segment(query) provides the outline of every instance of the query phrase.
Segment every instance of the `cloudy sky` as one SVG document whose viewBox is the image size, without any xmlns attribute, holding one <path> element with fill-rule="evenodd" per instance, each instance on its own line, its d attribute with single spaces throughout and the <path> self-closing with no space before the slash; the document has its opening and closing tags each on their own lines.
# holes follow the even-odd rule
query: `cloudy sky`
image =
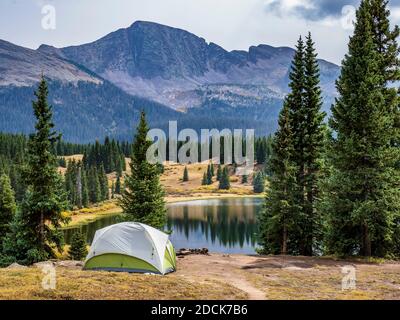
<svg viewBox="0 0 400 320">
<path fill-rule="evenodd" d="M 137 20 L 152 21 L 184 29 L 222 46 L 228 50 L 241 49 L 248 49 L 249 46 L 263 43 L 278 46 L 293 46 L 300 34 L 305 34 L 310 30 L 313 34 L 321 57 L 336 63 L 340 62 L 346 50 L 348 38 L 351 34 L 351 18 L 354 13 L 354 6 L 358 6 L 359 0 L 144 0 L 0 0 L 0 38 L 24 46 L 36 49 L 42 43 L 60 47 L 91 42 L 119 28 L 127 27 Z M 400 23 L 400 0 L 390 0 L 393 23 Z M 42 20 L 52 15 L 51 7 L 55 9 L 55 29 L 52 29 L 53 20 L 45 20 L 45 29 Z"/>
</svg>

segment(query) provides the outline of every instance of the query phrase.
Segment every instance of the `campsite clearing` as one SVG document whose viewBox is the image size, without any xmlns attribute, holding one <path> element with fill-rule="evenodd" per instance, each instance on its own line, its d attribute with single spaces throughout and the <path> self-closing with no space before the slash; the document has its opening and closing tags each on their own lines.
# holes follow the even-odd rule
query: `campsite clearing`
<svg viewBox="0 0 400 320">
<path fill-rule="evenodd" d="M 107 272 L 83 271 L 76 267 L 57 267 L 56 290 L 44 290 L 41 286 L 43 275 L 40 268 L 32 267 L 28 268 L 0 269 L 0 299 L 305 299 L 309 300 L 324 299 L 400 299 L 400 263 L 396 262 L 373 263 L 366 260 L 339 260 L 327 258 L 305 257 L 289 257 L 273 256 L 269 257 L 238 255 L 212 254 L 208 256 L 202 255 L 190 255 L 178 259 L 178 272 L 164 276 Z M 342 266 L 355 266 L 356 274 L 356 290 L 342 290 L 343 277 Z"/>
</svg>

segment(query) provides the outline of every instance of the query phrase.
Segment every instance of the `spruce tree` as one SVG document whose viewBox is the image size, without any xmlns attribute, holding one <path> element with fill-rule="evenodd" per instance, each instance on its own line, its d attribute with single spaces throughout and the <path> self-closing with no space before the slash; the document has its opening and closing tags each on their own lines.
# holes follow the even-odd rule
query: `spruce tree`
<svg viewBox="0 0 400 320">
<path fill-rule="evenodd" d="M 83 170 L 82 171 L 82 206 L 86 208 L 89 206 L 89 201 L 90 203 L 89 196 L 88 182 L 87 175 L 87 171 Z"/>
<path fill-rule="evenodd" d="M 220 164 L 219 163 L 217 170 L 217 181 L 221 181 L 220 180 L 222 176 L 222 168 Z"/>
<path fill-rule="evenodd" d="M 208 185 L 207 175 L 206 172 L 204 172 L 202 180 L 202 185 L 205 186 L 203 185 Z"/>
<path fill-rule="evenodd" d="M 109 192 L 108 179 L 103 165 L 100 165 L 99 175 L 99 179 L 101 194 L 101 200 L 108 200 L 109 198 Z"/>
<path fill-rule="evenodd" d="M 209 164 L 207 167 L 207 174 L 206 172 L 207 180 L 207 185 L 211 185 L 213 183 L 212 178 L 213 177 L 211 167 Z"/>
<path fill-rule="evenodd" d="M 84 235 L 79 231 L 78 231 L 73 234 L 71 241 L 71 245 L 68 252 L 69 256 L 72 260 L 75 260 L 79 261 L 83 260 L 86 256 L 88 254 L 86 241 Z"/>
<path fill-rule="evenodd" d="M 228 168 L 225 166 L 222 171 L 221 178 L 219 182 L 219 189 L 222 190 L 229 190 L 230 188 L 230 180 Z"/>
<path fill-rule="evenodd" d="M 111 192 L 111 199 L 114 199 L 115 197 L 115 185 L 114 181 L 112 181 Z"/>
<path fill-rule="evenodd" d="M 290 254 L 294 255 L 299 254 L 298 239 L 299 241 L 298 206 L 295 198 L 297 185 L 296 180 L 296 167 L 292 160 L 293 146 L 293 136 L 291 130 L 289 108 L 285 104 L 279 116 L 279 128 L 274 137 L 272 147 L 272 154 L 270 161 L 271 176 L 269 186 L 266 192 L 266 200 L 263 208 L 257 218 L 259 227 L 259 244 L 261 248 L 260 252 L 264 254 Z"/>
<path fill-rule="evenodd" d="M 53 246 L 61 250 L 63 243 L 63 235 L 60 229 L 62 223 L 67 223 L 68 219 L 61 214 L 67 207 L 67 201 L 61 177 L 57 171 L 57 159 L 52 151 L 53 145 L 61 138 L 53 130 L 54 126 L 52 119 L 52 107 L 47 103 L 48 87 L 43 76 L 35 95 L 37 100 L 33 102 L 33 108 L 36 119 L 35 132 L 30 135 L 27 153 L 27 162 L 24 172 L 24 177 L 28 191 L 22 203 L 20 213 L 16 215 L 16 221 L 12 225 L 12 231 L 4 246 L 6 254 L 13 256 L 20 263 L 28 264 L 49 259 L 54 256 Z"/>
<path fill-rule="evenodd" d="M 185 165 L 183 176 L 183 182 L 188 182 L 189 180 L 189 176 L 187 167 Z"/>
<path fill-rule="evenodd" d="M 102 199 L 102 193 L 101 186 L 97 169 L 95 166 L 94 166 L 89 169 L 88 177 L 89 193 L 89 198 L 91 203 L 97 203 L 101 201 Z"/>
<path fill-rule="evenodd" d="M 16 204 L 14 194 L 14 192 L 11 187 L 11 183 L 9 177 L 3 173 L 0 177 L 0 248 L 1 250 L 3 240 L 8 232 L 10 231 L 10 224 L 15 215 L 16 211 Z"/>
<path fill-rule="evenodd" d="M 159 229 L 163 228 L 166 222 L 166 211 L 164 197 L 164 192 L 159 179 L 160 173 L 157 165 L 149 163 L 146 158 L 147 149 L 151 146 L 151 142 L 147 138 L 147 134 L 149 130 L 145 117 L 145 113 L 142 111 L 132 148 L 131 162 L 130 163 L 131 173 L 126 176 L 125 183 L 127 189 L 123 192 L 120 204 L 123 209 L 127 219 L 131 221 L 135 221 L 144 223 Z"/>
<path fill-rule="evenodd" d="M 324 148 L 325 126 L 323 122 L 326 114 L 321 111 L 322 105 L 322 101 L 320 83 L 319 67 L 313 41 L 310 32 L 306 39 L 305 60 L 305 78 L 304 99 L 305 121 L 303 158 L 304 162 L 303 183 L 300 187 L 304 194 L 304 203 L 302 211 L 304 215 L 304 219 L 302 223 L 302 228 L 304 240 L 302 255 L 313 255 L 313 248 L 319 246 L 322 237 L 321 230 L 321 218 L 317 209 L 317 202 L 321 177 L 321 166 Z"/>
<path fill-rule="evenodd" d="M 115 194 L 121 194 L 121 184 L 120 175 L 117 175 L 117 178 L 115 186 Z"/>
<path fill-rule="evenodd" d="M 79 209 L 81 209 L 83 206 L 83 197 L 82 178 L 82 164 L 83 163 L 79 162 L 76 169 L 76 192 L 76 204 Z"/>
<path fill-rule="evenodd" d="M 383 17 L 377 17 L 377 1 L 363 0 L 358 10 L 354 33 L 350 40 L 349 51 L 342 64 L 342 72 L 337 84 L 339 95 L 332 110 L 330 125 L 334 132 L 331 141 L 329 156 L 332 172 L 327 184 L 323 205 L 324 211 L 328 217 L 327 252 L 340 255 L 387 256 L 394 252 L 399 246 L 396 228 L 400 220 L 400 174 L 396 165 L 400 160 L 399 148 L 393 142 L 399 135 L 399 129 L 396 125 L 398 105 L 397 96 L 387 85 L 398 70 L 393 64 L 396 59 L 380 45 L 382 39 L 376 39 L 378 22 Z M 392 45 L 398 46 L 392 38 Z"/>
<path fill-rule="evenodd" d="M 256 172 L 253 182 L 253 189 L 254 193 L 263 193 L 265 189 L 265 182 L 264 177 L 262 173 L 263 172 L 258 172 L 257 174 Z"/>
</svg>

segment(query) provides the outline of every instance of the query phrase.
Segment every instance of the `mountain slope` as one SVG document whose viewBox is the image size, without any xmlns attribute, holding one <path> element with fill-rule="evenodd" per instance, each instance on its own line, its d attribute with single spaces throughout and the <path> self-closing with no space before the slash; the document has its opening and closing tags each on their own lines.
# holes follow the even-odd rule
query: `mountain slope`
<svg viewBox="0 0 400 320">
<path fill-rule="evenodd" d="M 0 131 L 29 133 L 33 127 L 33 117 L 31 103 L 36 85 L 43 73 L 49 81 L 50 102 L 53 106 L 57 130 L 62 132 L 66 140 L 77 142 L 89 142 L 109 136 L 124 140 L 131 139 L 140 110 L 146 110 L 151 127 L 168 129 L 168 121 L 177 120 L 179 129 L 188 128 L 199 129 L 255 129 L 258 136 L 275 132 L 282 100 L 288 89 L 288 73 L 294 50 L 286 47 L 276 48 L 266 45 L 253 46 L 247 51 L 226 51 L 221 47 L 183 30 L 148 22 L 136 22 L 128 28 L 118 30 L 92 43 L 64 48 L 59 48 L 43 45 L 37 50 L 28 49 L 0 40 Z M 336 94 L 334 84 L 340 67 L 320 59 L 321 77 L 325 98 L 325 111 Z"/>
<path fill-rule="evenodd" d="M 282 97 L 288 92 L 288 74 L 294 50 L 286 47 L 276 48 L 267 45 L 251 46 L 248 51 L 235 51 L 229 52 L 216 44 L 207 42 L 203 39 L 186 31 L 150 22 L 137 21 L 128 28 L 115 31 L 92 43 L 58 49 L 47 46 L 40 46 L 39 51 L 55 54 L 84 66 L 108 80 L 130 94 L 142 96 L 162 103 L 177 109 L 201 106 L 204 100 L 193 94 L 193 90 L 206 92 L 208 85 L 217 84 L 225 86 L 225 91 L 230 91 L 229 85 L 234 92 L 238 85 L 242 87 L 244 97 L 251 93 L 246 90 L 246 86 L 269 88 L 270 93 L 261 95 L 261 99 L 273 97 Z M 334 83 L 339 73 L 340 67 L 320 59 L 321 77 L 321 83 L 326 96 L 331 97 L 335 95 Z"/>
<path fill-rule="evenodd" d="M 151 125 L 159 127 L 165 123 L 164 118 L 178 118 L 180 114 L 172 109 L 145 99 L 131 96 L 112 84 L 83 67 L 54 55 L 17 46 L 8 42 L 0 40 L 0 131 L 19 133 L 29 133 L 33 130 L 34 120 L 31 102 L 34 98 L 33 93 L 42 74 L 49 80 L 49 100 L 53 107 L 55 124 L 58 130 L 63 133 L 64 139 L 76 142 L 92 142 L 96 139 L 103 139 L 106 135 L 124 139 L 130 139 L 132 135 L 141 110 L 145 110 L 149 117 Z"/>
<path fill-rule="evenodd" d="M 73 64 L 51 55 L 45 54 L 37 50 L 33 50 L 18 46 L 6 41 L 0 40 L 0 86 L 30 86 L 37 82 L 42 73 L 55 80 L 67 83 L 76 83 L 82 81 L 98 84 L 102 83 L 101 79 L 82 70 Z"/>
</svg>

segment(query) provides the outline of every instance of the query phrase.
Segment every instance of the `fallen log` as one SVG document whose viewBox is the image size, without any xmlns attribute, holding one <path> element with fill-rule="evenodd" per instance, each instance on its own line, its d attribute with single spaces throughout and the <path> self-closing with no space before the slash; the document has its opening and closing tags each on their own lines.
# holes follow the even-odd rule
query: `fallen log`
<svg viewBox="0 0 400 320">
<path fill-rule="evenodd" d="M 179 250 L 178 250 L 175 256 L 182 257 L 189 255 L 209 255 L 209 251 L 207 248 L 193 249 L 189 249 L 183 248 Z"/>
</svg>

